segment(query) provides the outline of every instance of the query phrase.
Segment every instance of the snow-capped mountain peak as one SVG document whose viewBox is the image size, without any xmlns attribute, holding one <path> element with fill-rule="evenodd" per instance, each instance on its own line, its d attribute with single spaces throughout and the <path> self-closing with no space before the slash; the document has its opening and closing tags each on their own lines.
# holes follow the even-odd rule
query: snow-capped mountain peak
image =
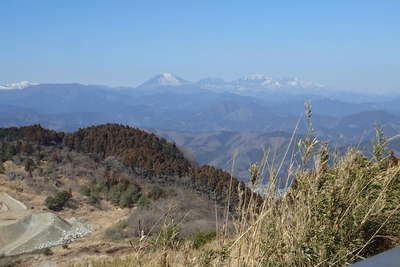
<svg viewBox="0 0 400 267">
<path fill-rule="evenodd" d="M 226 81 L 216 78 L 209 78 L 200 80 L 196 84 L 200 87 L 206 89 L 218 91 L 227 91 L 240 94 L 249 95 L 256 93 L 290 93 L 301 94 L 314 93 L 326 87 L 317 83 L 302 80 L 296 77 L 292 78 L 273 78 L 272 76 L 263 74 L 250 74 L 232 81 Z"/>
<path fill-rule="evenodd" d="M 322 85 L 314 82 L 306 81 L 302 80 L 296 77 L 292 78 L 281 79 L 281 83 L 287 86 L 298 87 L 305 88 L 309 88 L 313 87 L 316 88 L 320 88 L 325 87 Z"/>
<path fill-rule="evenodd" d="M 323 86 L 319 84 L 312 82 L 300 80 L 300 79 L 296 77 L 292 78 L 285 78 L 275 79 L 268 75 L 260 74 L 251 74 L 238 79 L 232 82 L 240 87 L 249 87 L 247 86 L 253 87 L 255 86 L 261 88 L 318 88 L 322 88 Z"/>
<path fill-rule="evenodd" d="M 251 81 L 258 80 L 268 80 L 273 79 L 269 76 L 264 74 L 249 74 L 251 75 L 247 75 L 239 79 L 240 80 L 248 80 L 246 81 L 253 80 Z"/>
<path fill-rule="evenodd" d="M 37 85 L 39 85 L 39 83 L 37 83 L 26 81 L 20 81 L 22 82 L 17 82 L 8 84 L 1 86 L 0 85 L 0 90 L 9 90 L 18 89 L 20 90 L 26 88 L 30 86 Z"/>
<path fill-rule="evenodd" d="M 174 86 L 181 85 L 182 82 L 180 78 L 174 76 L 173 74 L 169 73 L 163 73 L 158 76 L 158 82 L 163 85 L 170 85 Z"/>
<path fill-rule="evenodd" d="M 236 80 L 232 82 L 236 88 L 240 91 L 252 90 L 256 89 L 256 90 L 268 88 L 278 88 L 282 86 L 282 84 L 280 80 L 275 79 L 268 75 L 260 74 L 250 74 Z"/>
<path fill-rule="evenodd" d="M 162 73 L 150 79 L 138 87 L 140 87 L 153 88 L 166 86 L 173 87 L 175 87 L 191 83 L 187 81 L 170 73 Z"/>
</svg>

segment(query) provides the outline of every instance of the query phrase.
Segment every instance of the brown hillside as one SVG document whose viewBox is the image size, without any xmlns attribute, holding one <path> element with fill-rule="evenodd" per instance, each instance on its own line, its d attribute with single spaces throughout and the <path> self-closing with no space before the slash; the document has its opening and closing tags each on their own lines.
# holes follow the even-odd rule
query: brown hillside
<svg viewBox="0 0 400 267">
<path fill-rule="evenodd" d="M 112 155 L 145 179 L 159 183 L 165 183 L 181 185 L 206 194 L 210 197 L 222 202 L 229 196 L 232 204 L 238 204 L 240 192 L 244 193 L 245 199 L 249 199 L 252 193 L 246 186 L 228 173 L 210 166 L 195 166 L 188 161 L 174 143 L 169 142 L 153 134 L 134 128 L 117 124 L 106 124 L 82 129 L 72 133 L 64 133 L 45 129 L 38 125 L 0 129 L 0 140 L 24 140 L 43 145 L 51 145 L 64 146 L 76 151 L 96 155 L 103 159 Z"/>
</svg>

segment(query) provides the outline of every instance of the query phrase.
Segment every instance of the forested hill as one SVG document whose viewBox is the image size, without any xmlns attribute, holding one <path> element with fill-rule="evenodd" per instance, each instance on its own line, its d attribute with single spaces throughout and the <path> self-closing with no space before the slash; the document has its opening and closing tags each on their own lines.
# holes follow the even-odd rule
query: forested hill
<svg viewBox="0 0 400 267">
<path fill-rule="evenodd" d="M 17 152 L 20 148 L 22 140 L 41 145 L 54 145 L 68 148 L 84 153 L 96 154 L 102 159 L 113 156 L 145 179 L 159 183 L 172 183 L 192 188 L 218 200 L 223 201 L 228 196 L 231 188 L 230 198 L 232 203 L 238 203 L 240 191 L 247 196 L 252 193 L 246 186 L 228 173 L 210 166 L 197 166 L 189 162 L 175 144 L 148 132 L 134 128 L 117 124 L 107 124 L 80 129 L 72 133 L 66 133 L 49 130 L 37 125 L 22 127 L 0 128 L 0 140 L 14 141 Z"/>
<path fill-rule="evenodd" d="M 107 125 L 95 126 L 79 130 L 73 133 L 65 135 L 63 141 L 64 145 L 77 151 L 87 153 L 95 153 L 104 158 L 110 156 L 114 156 L 133 169 L 140 168 L 152 171 L 157 174 L 178 175 L 182 175 L 188 172 L 190 164 L 183 155 L 173 143 L 167 142 L 164 138 L 160 138 L 154 134 L 146 132 L 142 130 L 116 124 L 105 124 Z"/>
</svg>

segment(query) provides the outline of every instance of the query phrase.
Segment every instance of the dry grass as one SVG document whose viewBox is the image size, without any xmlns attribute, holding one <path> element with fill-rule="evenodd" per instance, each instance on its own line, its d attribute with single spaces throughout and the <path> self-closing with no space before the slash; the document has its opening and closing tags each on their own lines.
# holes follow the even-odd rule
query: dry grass
<svg viewBox="0 0 400 267">
<path fill-rule="evenodd" d="M 282 194 L 277 189 L 279 168 L 268 167 L 266 160 L 261 166 L 253 166 L 251 170 L 255 183 L 260 181 L 265 172 L 270 181 L 264 192 L 265 198 L 261 207 L 252 204 L 238 210 L 234 221 L 236 233 L 233 238 L 226 235 L 224 230 L 217 229 L 217 240 L 199 249 L 194 249 L 186 242 L 182 242 L 179 247 L 172 249 L 161 245 L 150 247 L 146 245 L 146 238 L 137 239 L 131 256 L 124 258 L 114 258 L 109 260 L 89 263 L 84 266 L 344 266 L 398 245 L 400 234 L 400 166 L 388 167 L 385 148 L 386 141 L 379 130 L 373 159 L 369 159 L 355 148 L 350 148 L 346 154 L 342 156 L 330 152 L 328 145 L 313 137 L 312 125 L 309 120 L 309 135 L 298 144 L 299 155 L 291 157 L 300 161 L 292 163 L 286 177 L 288 181 L 295 180 L 293 186 Z M 311 118 L 311 111 L 307 117 Z"/>
</svg>

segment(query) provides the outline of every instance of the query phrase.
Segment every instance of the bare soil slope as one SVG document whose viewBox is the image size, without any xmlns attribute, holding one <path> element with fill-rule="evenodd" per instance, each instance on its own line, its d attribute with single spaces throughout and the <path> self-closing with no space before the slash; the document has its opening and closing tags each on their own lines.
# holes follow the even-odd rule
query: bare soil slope
<svg viewBox="0 0 400 267">
<path fill-rule="evenodd" d="M 9 255 L 14 255 L 34 251 L 40 249 L 71 242 L 72 240 L 87 234 L 91 231 L 87 226 L 78 221 L 73 219 L 65 220 L 55 214 L 48 212 L 30 214 L 25 205 L 3 192 L 0 195 L 0 201 L 5 209 L 0 215 L 0 254 Z"/>
</svg>

